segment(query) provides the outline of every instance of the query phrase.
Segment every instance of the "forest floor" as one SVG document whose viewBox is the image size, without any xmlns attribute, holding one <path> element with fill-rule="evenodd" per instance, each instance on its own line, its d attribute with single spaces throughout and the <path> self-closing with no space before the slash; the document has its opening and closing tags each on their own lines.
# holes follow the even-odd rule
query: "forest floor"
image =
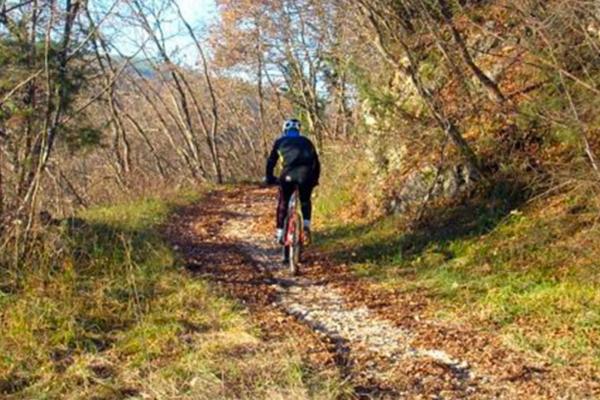
<svg viewBox="0 0 600 400">
<path fill-rule="evenodd" d="M 348 398 L 456 399 L 461 398 L 486 399 L 576 399 L 600 397 L 600 384 L 594 377 L 574 368 L 555 366 L 505 346 L 499 336 L 463 322 L 450 322 L 423 317 L 422 312 L 427 302 L 425 294 L 412 291 L 382 291 L 354 274 L 346 265 L 337 263 L 319 251 L 308 249 L 299 277 L 291 277 L 281 262 L 281 254 L 272 237 L 272 222 L 275 204 L 275 192 L 271 189 L 243 186 L 213 191 L 195 205 L 182 207 L 171 220 L 165 234 L 183 257 L 188 268 L 195 276 L 208 280 L 244 306 L 260 329 L 262 339 L 275 344 L 287 336 L 295 338 L 307 363 L 313 370 L 336 375 L 350 387 Z"/>
</svg>

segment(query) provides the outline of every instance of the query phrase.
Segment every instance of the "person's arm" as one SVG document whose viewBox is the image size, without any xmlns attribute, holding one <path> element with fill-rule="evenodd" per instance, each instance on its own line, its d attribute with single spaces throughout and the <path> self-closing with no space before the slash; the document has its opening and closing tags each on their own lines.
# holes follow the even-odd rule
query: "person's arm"
<svg viewBox="0 0 600 400">
<path fill-rule="evenodd" d="M 275 176 L 274 178 L 273 172 L 276 166 L 279 156 L 278 150 L 279 146 L 279 141 L 275 141 L 273 147 L 269 156 L 267 160 L 266 171 L 266 179 L 267 183 L 272 183 L 276 181 Z"/>
<path fill-rule="evenodd" d="M 314 185 L 317 186 L 319 185 L 320 176 L 321 170 L 321 166 L 319 157 L 317 152 L 313 145 L 314 152 L 315 156 L 314 169 Z"/>
</svg>

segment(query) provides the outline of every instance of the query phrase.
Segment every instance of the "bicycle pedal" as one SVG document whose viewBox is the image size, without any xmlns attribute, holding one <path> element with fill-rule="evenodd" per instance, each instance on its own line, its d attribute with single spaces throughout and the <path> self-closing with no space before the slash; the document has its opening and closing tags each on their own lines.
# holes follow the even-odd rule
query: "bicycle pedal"
<svg viewBox="0 0 600 400">
<path fill-rule="evenodd" d="M 307 246 L 311 244 L 312 242 L 312 231 L 311 233 L 310 229 L 305 229 L 304 234 L 304 239 L 303 244 Z"/>
</svg>

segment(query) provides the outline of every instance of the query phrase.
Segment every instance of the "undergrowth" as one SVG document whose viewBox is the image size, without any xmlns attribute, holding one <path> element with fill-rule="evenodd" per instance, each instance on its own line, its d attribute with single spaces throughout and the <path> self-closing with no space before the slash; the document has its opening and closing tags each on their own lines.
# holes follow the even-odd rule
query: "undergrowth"
<svg viewBox="0 0 600 400">
<path fill-rule="evenodd" d="M 396 290 L 428 296 L 430 301 L 427 312 L 430 318 L 460 320 L 502 334 L 508 344 L 558 365 L 585 365 L 592 368 L 600 368 L 600 232 L 598 198 L 593 190 L 573 190 L 525 203 L 518 199 L 508 199 L 504 191 L 478 196 L 460 204 L 450 203 L 429 207 L 424 223 L 417 225 L 407 223 L 407 217 L 389 216 L 374 219 L 341 217 L 341 210 L 351 208 L 365 197 L 358 185 L 343 184 L 337 179 L 333 182 L 325 180 L 317 207 L 323 214 L 315 216 L 320 223 L 315 242 L 321 250 L 348 264 L 357 275 L 369 280 L 382 290 Z"/>
<path fill-rule="evenodd" d="M 168 200 L 150 198 L 119 205 L 94 208 L 50 228 L 57 252 L 36 257 L 37 264 L 24 264 L 19 271 L 3 271 L 12 283 L 0 289 L 0 397 L 10 399 L 107 399 L 136 398 L 175 399 L 306 398 L 335 396 L 335 379 L 314 376 L 306 366 L 291 341 L 266 345 L 241 308 L 186 271 L 158 232 L 175 208 L 198 199 L 195 194 L 184 194 Z"/>
</svg>

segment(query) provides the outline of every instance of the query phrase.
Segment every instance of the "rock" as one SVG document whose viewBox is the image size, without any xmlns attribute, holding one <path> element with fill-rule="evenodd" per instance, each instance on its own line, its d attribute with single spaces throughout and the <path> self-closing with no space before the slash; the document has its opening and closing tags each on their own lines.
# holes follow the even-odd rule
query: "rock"
<svg viewBox="0 0 600 400">
<path fill-rule="evenodd" d="M 399 190 L 389 202 L 388 211 L 392 213 L 399 214 L 404 213 L 413 207 L 421 205 L 427 198 L 431 191 L 431 199 L 442 197 L 452 199 L 472 186 L 475 181 L 476 174 L 470 167 L 466 165 L 459 164 L 441 171 L 435 183 L 437 172 L 432 166 L 425 167 L 418 171 L 412 173 L 402 182 Z"/>
</svg>

